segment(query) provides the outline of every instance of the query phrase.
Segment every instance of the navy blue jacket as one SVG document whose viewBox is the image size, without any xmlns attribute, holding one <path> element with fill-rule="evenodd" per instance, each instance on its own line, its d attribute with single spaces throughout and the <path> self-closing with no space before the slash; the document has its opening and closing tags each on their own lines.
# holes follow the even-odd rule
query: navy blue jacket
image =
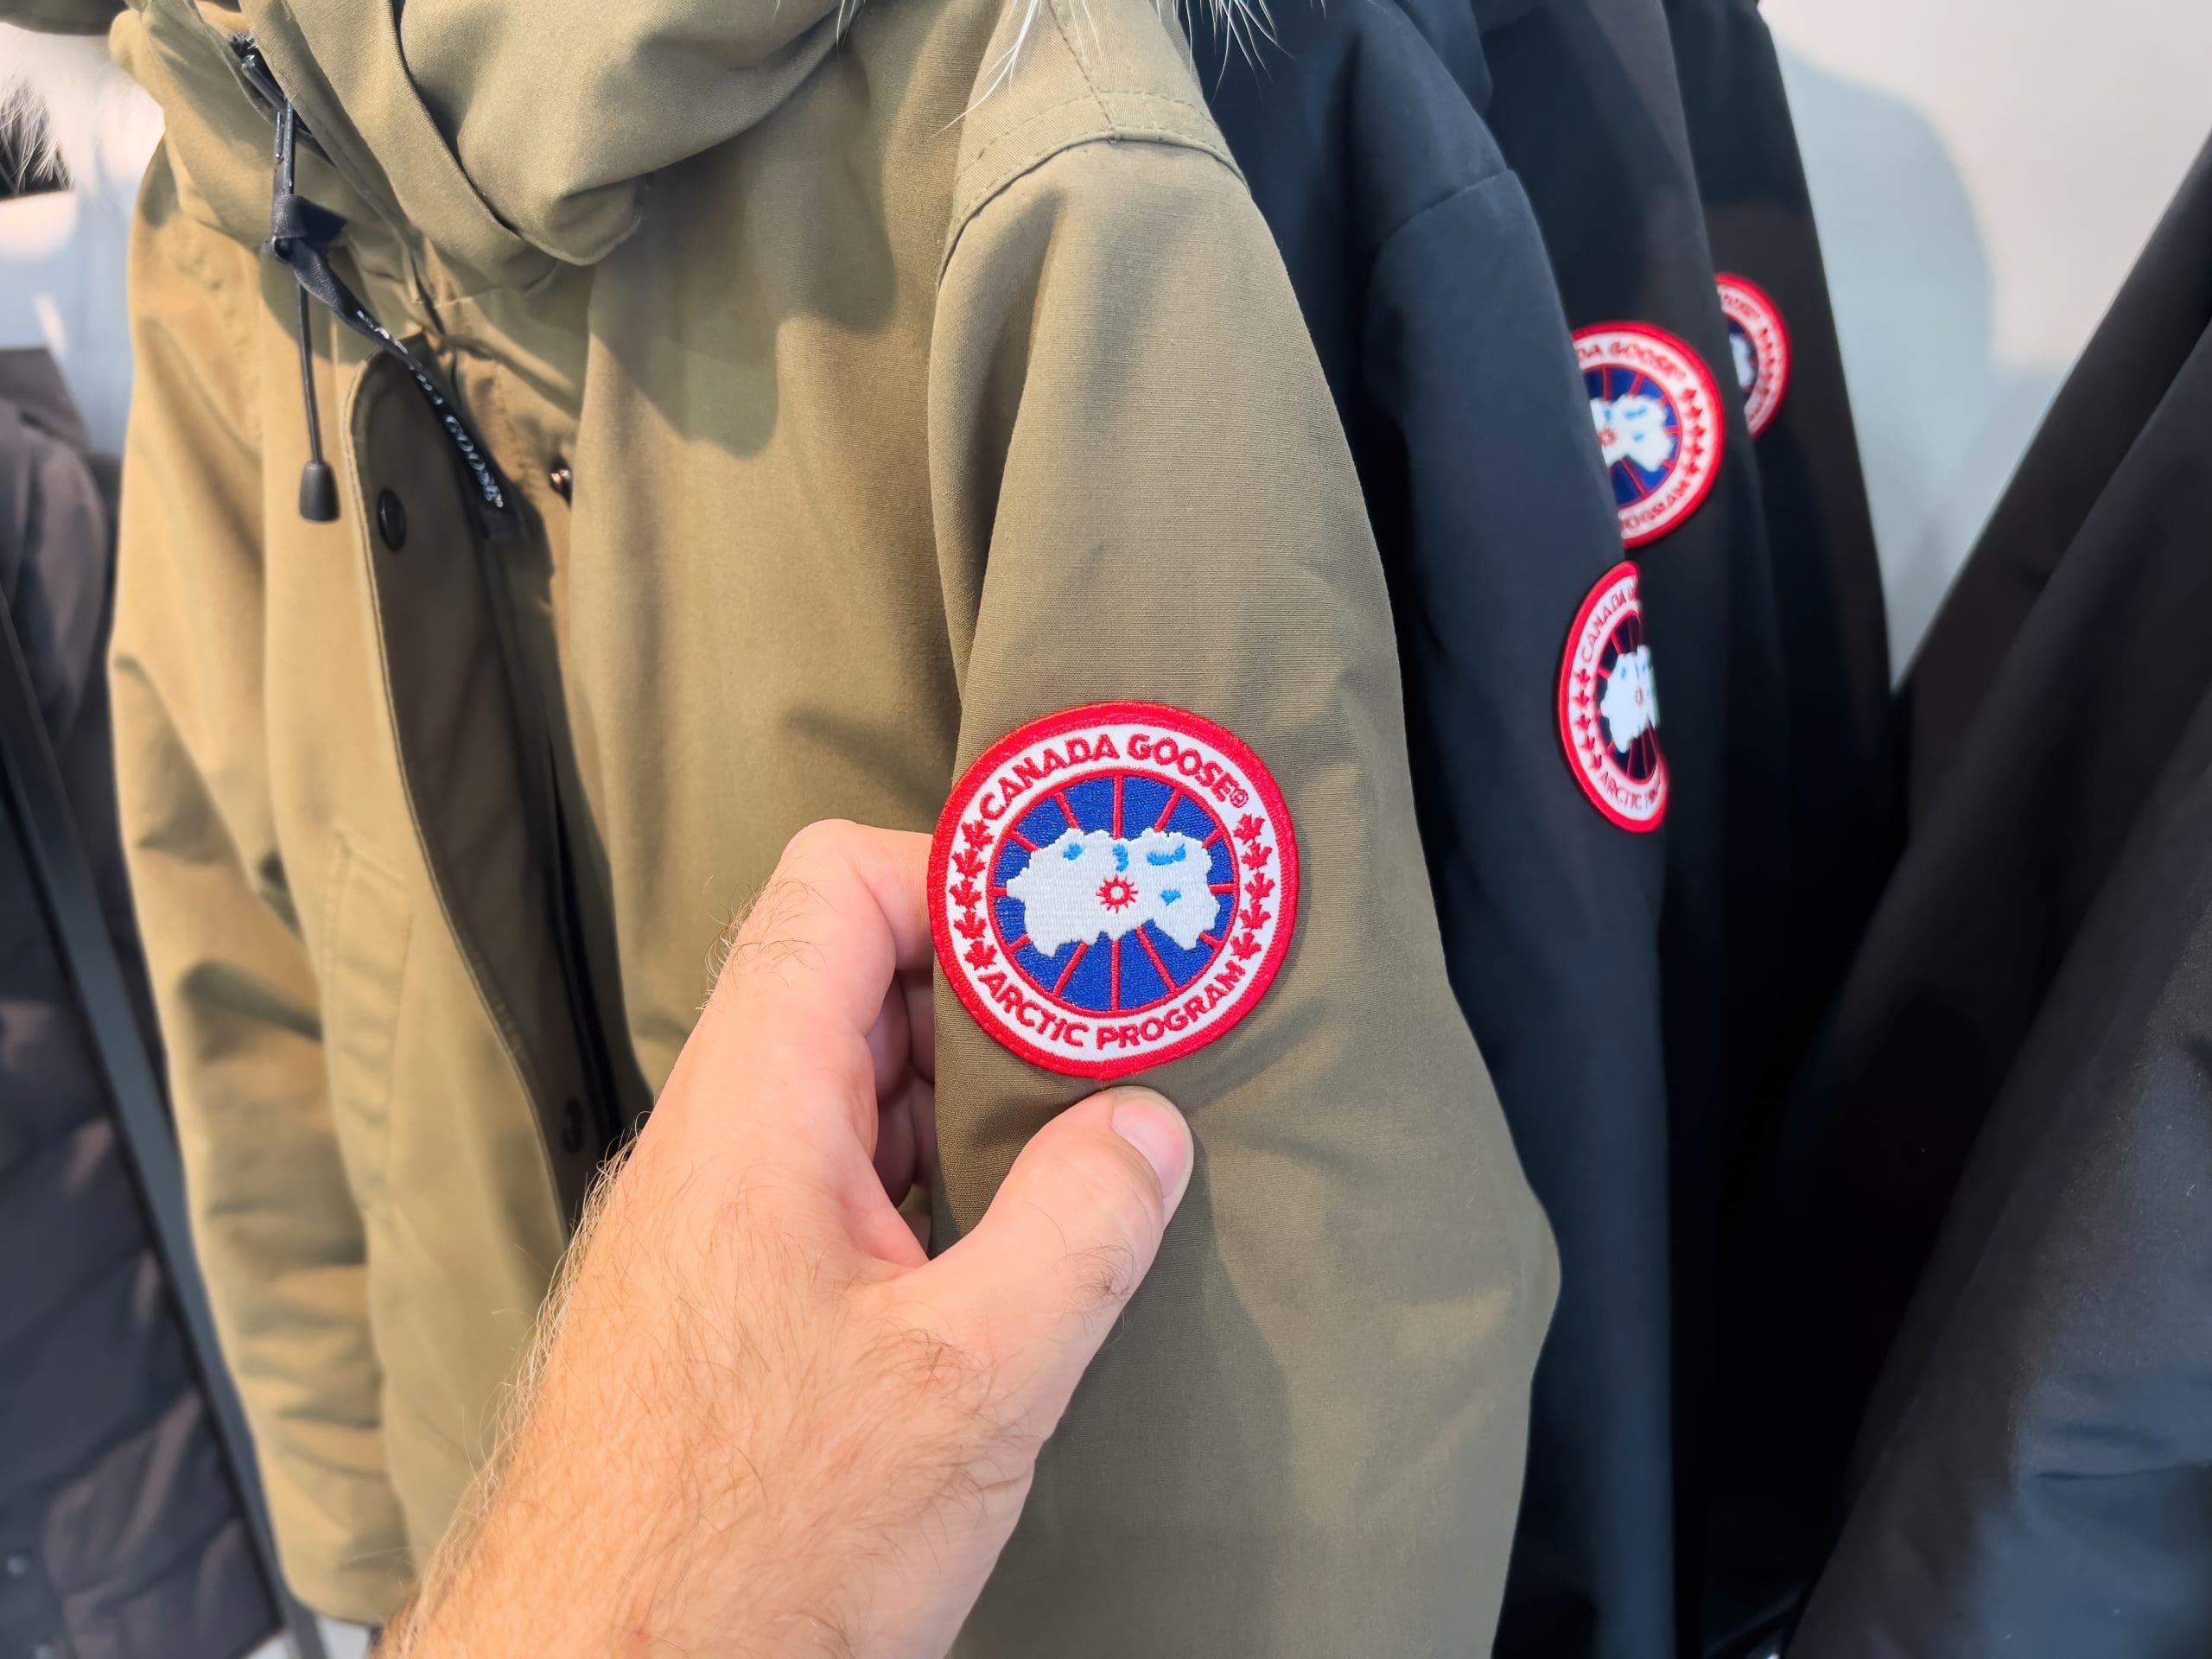
<svg viewBox="0 0 2212 1659">
<path fill-rule="evenodd" d="M 1723 288 L 1734 362 L 1721 372 L 1724 381 L 1753 372 L 1746 394 L 1772 568 L 1790 753 L 1787 790 L 1789 977 L 1775 1071 L 1792 1069 L 1847 963 L 1896 850 L 1899 794 L 1884 600 L 1867 499 L 1816 226 L 1775 47 L 1754 0 L 1665 0 L 1707 235 Z"/>
<path fill-rule="evenodd" d="M 1801 1574 L 1804 1539 L 1778 1523 L 1772 1438 L 1788 1430 L 1790 1395 L 1773 1385 L 1775 1307 L 1796 1294 L 1778 1271 L 1770 1166 L 1770 1123 L 1862 931 L 1897 850 L 1902 820 L 1880 573 L 1817 232 L 1775 48 L 1754 0 L 1663 0 L 1694 168 L 1734 360 L 1719 373 L 1743 394 L 1756 457 L 1774 590 L 1789 763 L 1784 779 L 1738 773 L 1731 787 L 1780 790 L 1786 810 L 1784 883 L 1772 899 L 1788 925 L 1780 1006 L 1751 1130 L 1733 1154 L 1719 1217 L 1712 1457 L 1707 1460 L 1705 1585 L 1707 1633 L 1722 1653 L 1770 1622 Z"/>
<path fill-rule="evenodd" d="M 1623 443 L 1610 467 L 1665 661 L 1668 755 L 1675 777 L 1662 947 L 1669 1084 L 1675 1344 L 1675 1627 L 1684 1652 L 1703 1638 L 1706 1565 L 1701 1558 L 1714 1395 L 1721 1216 L 1758 1143 L 1784 1001 L 1789 941 L 1786 888 L 1791 742 L 1777 600 L 1758 467 L 1735 375 L 1676 64 L 1662 0 L 1475 0 L 1495 91 L 1487 113 L 1503 150 L 1528 188 L 1583 358 L 1594 417 L 1609 417 L 1624 391 L 1666 399 L 1681 422 L 1681 439 L 1662 457 Z M 1509 1631 L 1519 1653 L 1578 1652 L 1572 1630 Z M 1650 1630 L 1618 1652 L 1673 1653 L 1667 1634 Z M 1638 377 L 1631 349 L 1687 365 Z"/>
<path fill-rule="evenodd" d="M 1630 791 L 1611 816 L 1571 769 L 1562 729 L 1562 661 L 1592 592 L 1620 590 L 1624 554 L 1585 393 L 1534 215 L 1478 111 L 1486 85 L 1481 43 L 1465 0 L 1300 0 L 1274 9 L 1275 36 L 1247 60 L 1198 7 L 1192 43 L 1215 114 L 1283 253 L 1361 474 L 1397 618 L 1417 803 L 1451 974 L 1561 1250 L 1562 1294 L 1535 1383 L 1529 1471 L 1506 1599 L 1505 1628 L 1573 1633 L 1522 1651 L 1659 1653 L 1670 1622 L 1667 1155 L 1657 949 L 1665 836 L 1649 793 Z M 1672 722 L 1676 649 L 1624 613 L 1596 629 L 1608 688 L 1639 648 L 1656 655 L 1659 702 Z M 1585 752 L 1637 776 L 1663 761 L 1641 713 L 1584 733 Z"/>
</svg>

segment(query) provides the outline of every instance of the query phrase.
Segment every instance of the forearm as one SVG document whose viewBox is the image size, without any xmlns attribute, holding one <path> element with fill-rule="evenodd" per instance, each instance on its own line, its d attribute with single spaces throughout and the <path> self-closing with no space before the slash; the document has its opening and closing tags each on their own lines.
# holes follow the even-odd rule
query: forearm
<svg viewBox="0 0 2212 1659">
<path fill-rule="evenodd" d="M 1118 1090 L 1081 1103 L 1040 1131 L 1009 1173 L 1003 1199 L 967 1240 L 932 1262 L 891 1201 L 927 1173 L 913 1159 L 934 1089 L 924 838 L 834 825 L 802 832 L 751 917 L 633 1154 L 596 1193 L 540 1325 L 506 1449 L 480 1483 L 384 1650 L 385 1659 L 445 1659 L 501 1652 L 546 1659 L 624 1653 L 934 1659 L 950 1646 L 1020 1516 L 1040 1447 L 1060 1421 L 1077 1380 L 1150 1265 L 1192 1167 L 1188 1129 L 1159 1097 Z"/>
<path fill-rule="evenodd" d="M 747 1224 L 766 1205 L 747 1196 L 753 1176 L 701 1161 L 674 1179 L 665 1143 L 639 1149 L 637 1183 L 601 1183 L 544 1313 L 512 1410 L 510 1434 L 425 1573 L 420 1596 L 379 1649 L 385 1659 L 439 1659 L 511 1651 L 543 1659 L 637 1652 L 823 1656 L 875 1653 L 890 1630 L 908 1640 L 942 1561 L 925 1554 L 913 1573 L 855 1585 L 850 1563 L 899 1564 L 920 1519 L 947 1505 L 1004 1535 L 1027 1492 L 1036 1437 L 983 1432 L 993 1385 L 978 1359 L 901 1317 L 898 1298 L 855 1303 L 803 1236 Z"/>
</svg>

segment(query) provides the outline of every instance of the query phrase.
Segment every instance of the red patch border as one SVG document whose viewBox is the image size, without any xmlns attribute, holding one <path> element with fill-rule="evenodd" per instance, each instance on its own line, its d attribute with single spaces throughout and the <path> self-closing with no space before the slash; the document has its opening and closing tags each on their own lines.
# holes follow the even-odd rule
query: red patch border
<svg viewBox="0 0 2212 1659">
<path fill-rule="evenodd" d="M 1756 361 L 1758 358 L 1761 327 L 1771 332 L 1775 348 L 1771 375 L 1763 362 L 1751 395 L 1744 401 L 1748 431 L 1755 439 L 1770 428 L 1788 391 L 1791 365 L 1791 350 L 1788 327 L 1779 307 L 1761 286 L 1738 274 L 1724 271 L 1717 273 L 1716 281 L 1724 317 L 1741 324 L 1751 336 Z M 1729 308 L 1731 298 L 1738 298 L 1746 304 L 1748 315 L 1738 316 Z"/>
<path fill-rule="evenodd" d="M 1666 819 L 1671 798 L 1671 772 L 1667 766 L 1662 743 L 1660 752 L 1662 785 L 1656 808 L 1649 818 L 1638 820 L 1622 812 L 1598 791 L 1577 758 L 1577 746 L 1572 725 L 1572 680 L 1577 648 L 1599 599 L 1626 574 L 1637 581 L 1635 601 L 1639 617 L 1645 614 L 1640 588 L 1640 571 L 1634 561 L 1624 559 L 1605 571 L 1587 591 L 1569 628 L 1562 653 L 1556 696 L 1557 721 L 1563 761 L 1582 793 L 1609 822 L 1630 833 L 1647 834 L 1657 830 Z"/>
<path fill-rule="evenodd" d="M 1076 705 L 1017 727 L 993 743 L 961 772 L 948 795 L 933 834 L 928 874 L 931 927 L 940 967 L 961 1002 L 982 1032 L 1018 1058 L 1058 1074 L 1110 1080 L 1169 1064 L 1214 1042 L 1240 1024 L 1260 1002 L 1281 966 L 1298 925 L 1300 859 L 1294 823 L 1272 774 L 1252 749 L 1227 728 L 1185 709 L 1151 702 L 1122 700 Z M 1276 899 L 1281 924 L 1241 996 L 1218 1020 L 1168 1046 L 1141 1054 L 1082 1062 L 1030 1043 L 976 991 L 958 962 L 951 934 L 947 894 L 950 854 L 967 809 L 999 766 L 1037 742 L 1103 722 L 1134 721 L 1165 725 L 1214 746 L 1236 764 L 1255 791 L 1275 832 L 1279 852 Z"/>
<path fill-rule="evenodd" d="M 1726 405 L 1720 402 L 1719 385 L 1700 353 L 1680 337 L 1651 323 L 1612 320 L 1573 329 L 1573 339 L 1578 347 L 1587 338 L 1603 334 L 1624 333 L 1642 335 L 1681 355 L 1687 361 L 1710 405 L 1711 459 L 1707 470 L 1680 506 L 1664 522 L 1633 535 L 1622 524 L 1623 548 L 1632 550 L 1662 539 L 1686 523 L 1703 504 L 1719 475 L 1726 448 Z M 1686 412 L 1677 405 L 1678 424 Z"/>
</svg>

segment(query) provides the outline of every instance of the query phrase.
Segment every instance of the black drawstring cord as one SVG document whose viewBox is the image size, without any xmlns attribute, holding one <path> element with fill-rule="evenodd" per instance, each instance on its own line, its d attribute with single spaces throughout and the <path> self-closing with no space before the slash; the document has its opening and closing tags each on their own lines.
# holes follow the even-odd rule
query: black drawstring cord
<svg viewBox="0 0 2212 1659">
<path fill-rule="evenodd" d="M 296 286 L 297 346 L 308 457 L 302 471 L 299 490 L 299 510 L 303 520 L 330 524 L 339 518 L 335 477 L 323 455 L 314 372 L 308 289 L 302 283 Z M 288 100 L 277 114 L 276 163 L 272 207 L 272 233 L 268 251 L 283 264 L 291 264 L 290 240 L 276 233 L 287 199 L 295 196 L 297 116 Z"/>
<path fill-rule="evenodd" d="M 322 455 L 308 321 L 309 296 L 320 301 L 340 320 L 404 366 L 437 418 L 471 487 L 471 501 L 479 531 L 499 541 L 520 533 L 511 487 L 483 444 L 415 353 L 390 334 L 336 274 L 327 256 L 346 223 L 343 218 L 298 194 L 295 187 L 296 148 L 301 125 L 295 106 L 286 98 L 276 110 L 275 169 L 270 234 L 264 251 L 290 270 L 299 287 L 299 348 L 309 457 L 301 478 L 301 514 L 310 522 L 330 522 L 338 517 L 335 479 Z M 263 68 L 247 40 L 241 55 L 250 72 Z"/>
<path fill-rule="evenodd" d="M 335 477 L 323 456 L 313 370 L 313 356 L 309 342 L 310 299 L 305 288 L 296 288 L 298 347 L 308 457 L 303 467 L 300 484 L 300 512 L 305 520 L 318 523 L 334 522 L 339 515 Z"/>
</svg>

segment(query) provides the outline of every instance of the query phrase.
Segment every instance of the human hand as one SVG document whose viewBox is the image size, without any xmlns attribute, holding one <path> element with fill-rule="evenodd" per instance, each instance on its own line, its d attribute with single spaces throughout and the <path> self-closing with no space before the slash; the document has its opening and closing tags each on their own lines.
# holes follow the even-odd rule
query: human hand
<svg viewBox="0 0 2212 1659">
<path fill-rule="evenodd" d="M 934 1065 L 925 836 L 823 823 L 796 836 L 735 940 L 712 995 L 629 1160 L 594 1197 L 518 1389 L 518 1423 L 380 1652 L 391 1659 L 495 1655 L 937 1656 L 947 1649 L 1015 1523 L 1044 1443 L 1115 1319 L 1149 1268 L 1193 1165 L 1189 1132 L 1174 1108 L 1149 1090 L 1115 1089 L 1070 1107 L 1028 1143 L 977 1228 L 932 1262 L 893 1201 L 930 1173 Z"/>
</svg>

